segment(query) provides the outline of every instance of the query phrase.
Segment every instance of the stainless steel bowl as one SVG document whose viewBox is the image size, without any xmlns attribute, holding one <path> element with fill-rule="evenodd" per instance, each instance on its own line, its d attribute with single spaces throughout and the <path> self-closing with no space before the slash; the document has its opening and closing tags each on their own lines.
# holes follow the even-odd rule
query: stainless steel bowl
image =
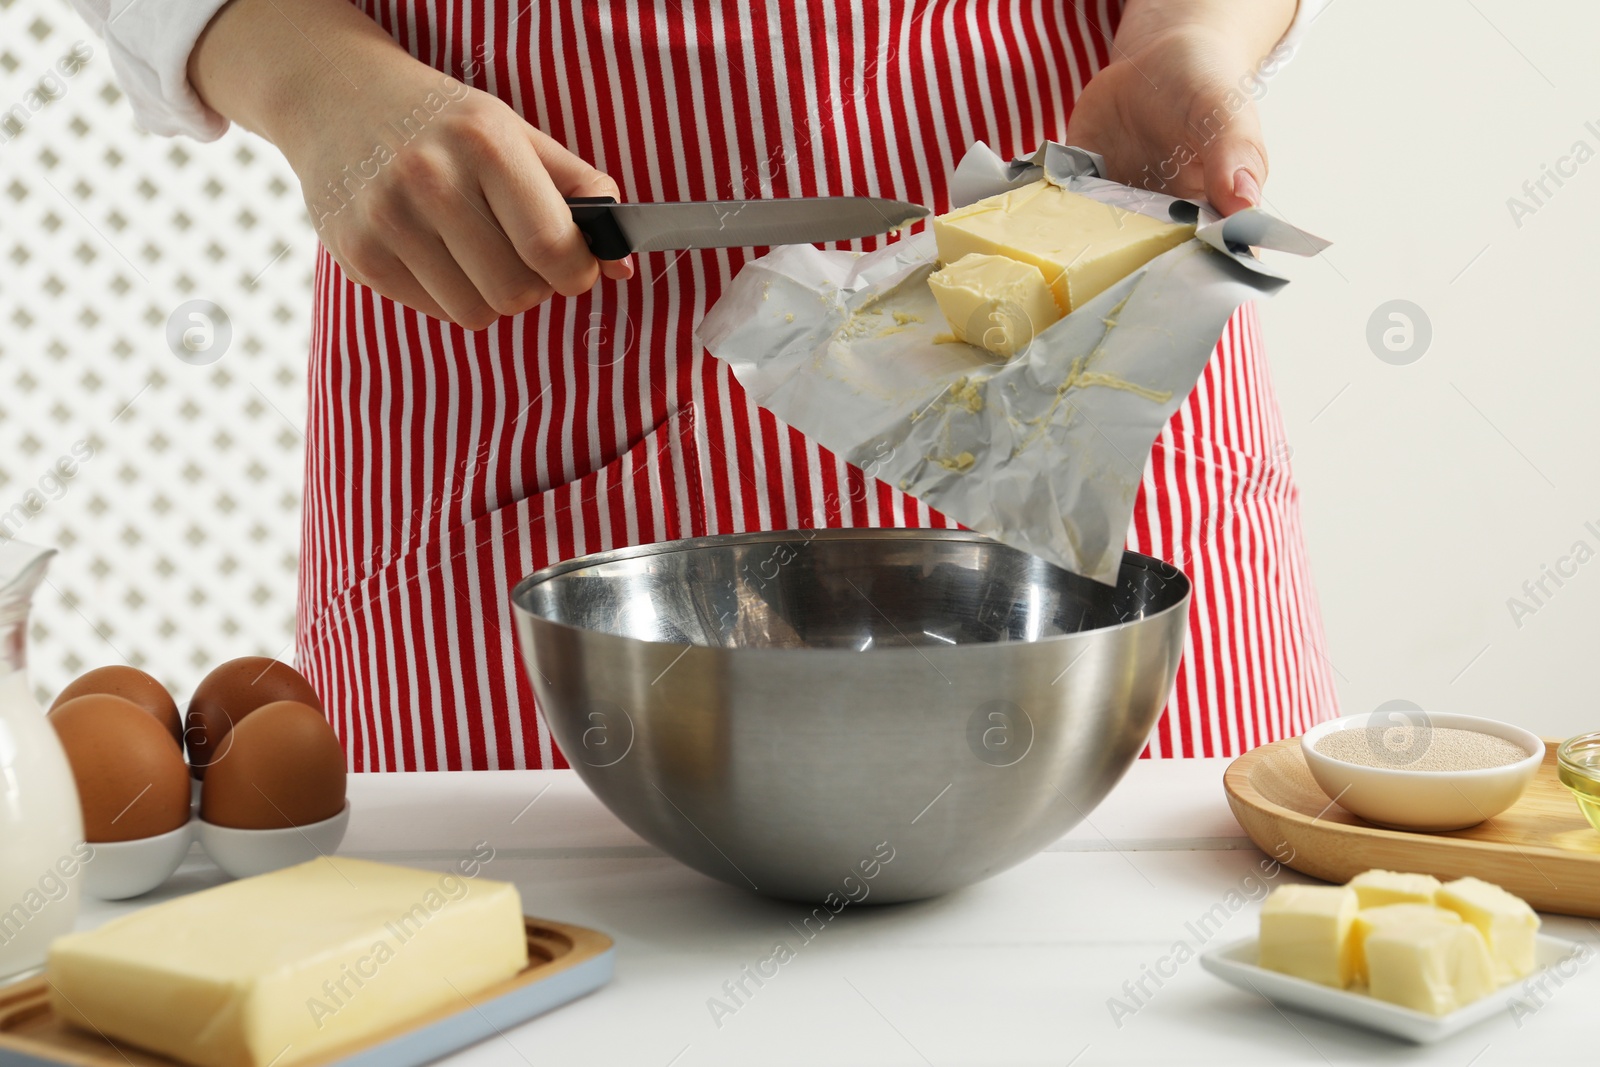
<svg viewBox="0 0 1600 1067">
<path fill-rule="evenodd" d="M 1172 688 L 1184 641 L 1190 582 L 1172 565 L 1127 552 L 1116 588 L 1104 586 L 974 534 L 954 531 L 857 529 L 746 534 L 662 543 L 581 557 L 534 573 L 513 590 L 519 640 L 543 713 L 568 760 L 611 811 L 648 841 L 711 877 L 772 896 L 809 901 L 891 902 L 927 897 L 975 882 L 1021 862 L 1065 833 L 1094 808 L 1137 757 Z"/>
</svg>

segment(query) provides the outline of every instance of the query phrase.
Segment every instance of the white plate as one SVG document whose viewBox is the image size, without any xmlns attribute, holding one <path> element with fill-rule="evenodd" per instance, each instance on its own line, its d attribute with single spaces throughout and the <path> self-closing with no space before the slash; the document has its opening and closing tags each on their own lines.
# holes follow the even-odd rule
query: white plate
<svg viewBox="0 0 1600 1067">
<path fill-rule="evenodd" d="M 1524 984 L 1542 971 L 1583 951 L 1581 945 L 1541 934 L 1536 941 L 1535 970 L 1529 978 L 1513 982 L 1449 1014 L 1439 1017 L 1373 998 L 1366 993 L 1339 989 L 1259 967 L 1258 938 L 1252 937 L 1203 953 L 1201 967 L 1231 984 L 1256 993 L 1278 1004 L 1422 1044 L 1439 1041 L 1506 1010 L 1521 995 Z"/>
</svg>

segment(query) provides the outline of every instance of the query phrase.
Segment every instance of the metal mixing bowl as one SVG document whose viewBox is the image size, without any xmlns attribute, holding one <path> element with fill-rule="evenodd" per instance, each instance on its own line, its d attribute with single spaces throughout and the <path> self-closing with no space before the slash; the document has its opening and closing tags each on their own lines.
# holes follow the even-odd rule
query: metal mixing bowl
<svg viewBox="0 0 1600 1067">
<path fill-rule="evenodd" d="M 1127 552 L 1116 588 L 1105 586 L 974 534 L 959 531 L 853 529 L 720 536 L 623 549 L 570 560 L 533 574 L 513 590 L 519 642 L 544 714 L 567 759 L 608 807 L 646 840 L 713 878 L 773 896 L 808 901 L 888 902 L 924 898 L 978 881 L 1020 862 L 1057 839 L 1096 806 L 1138 755 L 1172 688 L 1183 645 L 1190 586 L 1180 570 L 1149 557 Z"/>
</svg>

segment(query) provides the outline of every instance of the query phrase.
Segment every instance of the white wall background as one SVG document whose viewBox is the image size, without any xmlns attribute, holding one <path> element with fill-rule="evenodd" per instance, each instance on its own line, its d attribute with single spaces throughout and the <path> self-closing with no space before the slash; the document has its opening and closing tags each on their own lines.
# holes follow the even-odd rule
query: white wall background
<svg viewBox="0 0 1600 1067">
<path fill-rule="evenodd" d="M 20 539 L 61 549 L 34 612 L 31 664 L 35 686 L 46 700 L 84 668 L 128 661 L 159 676 L 182 702 L 210 667 L 235 655 L 291 656 L 313 236 L 292 172 L 264 143 L 238 131 L 213 144 L 172 141 L 140 134 L 113 80 L 105 50 L 64 0 L 0 0 L 0 525 Z M 225 310 L 233 335 L 216 361 L 202 367 L 181 361 L 167 345 L 167 320 L 181 304 L 206 298 Z M 89 55 L 80 67 L 70 56 L 81 41 Z"/>
<path fill-rule="evenodd" d="M 1600 275 L 1591 263 L 1600 240 L 1600 158 L 1586 164 L 1518 227 L 1506 202 L 1583 141 L 1600 152 L 1600 9 L 1574 0 L 1533 5 L 1507 0 L 1335 0 L 1293 64 L 1271 81 L 1263 106 L 1275 170 L 1266 195 L 1278 213 L 1337 242 L 1319 261 L 1284 263 L 1297 282 L 1264 310 L 1344 711 L 1363 711 L 1391 699 L 1504 717 L 1553 735 L 1600 727 L 1600 702 L 1591 693 L 1600 615 L 1600 560 L 1588 562 L 1536 604 L 1522 590 L 1581 542 L 1600 553 L 1600 481 L 1595 477 Z M 127 660 L 153 671 L 184 698 L 210 664 L 239 653 L 290 654 L 312 237 L 290 171 L 259 142 L 236 131 L 212 146 L 169 142 L 136 133 L 101 49 L 61 0 L 0 0 L 0 111 L 22 101 L 80 39 L 94 54 L 0 151 L 0 511 L 39 500 L 19 535 L 65 548 L 37 610 L 33 671 L 44 695 L 90 665 Z M 165 321 L 177 306 L 200 297 L 223 306 L 234 337 L 217 363 L 191 367 L 168 350 Z M 1417 304 L 1432 327 L 1428 348 L 1405 366 L 1380 361 L 1365 339 L 1373 311 L 1396 298 Z M 95 452 L 63 486 L 39 481 L 82 440 Z M 1516 595 L 1536 610 L 1516 624 L 1507 601 Z"/>
<path fill-rule="evenodd" d="M 1289 264 L 1297 281 L 1263 309 L 1269 347 L 1302 492 L 1312 559 L 1345 713 L 1366 711 L 1389 699 L 1510 719 L 1552 736 L 1600 728 L 1595 665 L 1600 656 L 1600 556 L 1578 566 L 1536 604 L 1521 588 L 1583 544 L 1600 555 L 1600 477 L 1596 477 L 1600 312 L 1600 67 L 1592 54 L 1600 33 L 1600 7 L 1578 2 L 1336 0 L 1262 102 L 1274 170 L 1265 195 L 1280 214 L 1337 243 L 1319 262 Z M 1415 302 L 1431 322 L 1432 342 L 1417 361 L 1399 367 L 1379 360 L 1365 341 L 1368 318 L 1393 298 Z M 1595 155 L 1559 188 L 1518 225 L 1506 204 L 1564 158 L 1579 140 Z M 1516 622 L 1507 601 L 1514 596 L 1537 610 Z"/>
</svg>

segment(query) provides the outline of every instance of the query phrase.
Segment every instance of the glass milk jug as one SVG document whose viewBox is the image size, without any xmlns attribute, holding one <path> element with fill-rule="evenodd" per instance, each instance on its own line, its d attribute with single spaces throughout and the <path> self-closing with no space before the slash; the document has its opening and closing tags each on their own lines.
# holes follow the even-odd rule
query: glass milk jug
<svg viewBox="0 0 1600 1067">
<path fill-rule="evenodd" d="M 0 545 L 0 980 L 43 965 L 48 944 L 57 936 L 72 930 L 77 917 L 82 867 L 91 854 L 84 844 L 81 812 L 74 781 L 58 738 L 35 699 L 26 672 L 27 625 L 32 595 L 42 581 L 51 551 L 8 540 Z"/>
</svg>

